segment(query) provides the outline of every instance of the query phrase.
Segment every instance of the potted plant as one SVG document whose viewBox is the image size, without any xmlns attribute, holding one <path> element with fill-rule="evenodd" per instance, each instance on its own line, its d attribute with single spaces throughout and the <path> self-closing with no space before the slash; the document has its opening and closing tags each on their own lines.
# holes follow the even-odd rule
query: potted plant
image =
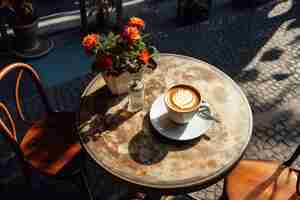
<svg viewBox="0 0 300 200">
<path fill-rule="evenodd" d="M 101 72 L 109 88 L 113 94 L 122 94 L 128 92 L 128 85 L 131 76 L 141 74 L 145 67 L 155 68 L 155 64 L 153 57 L 157 54 L 157 50 L 147 42 L 148 35 L 142 33 L 145 25 L 144 21 L 142 19 L 135 17 L 131 17 L 128 22 L 121 32 L 116 34 L 111 31 L 108 35 L 90 34 L 83 38 L 82 44 L 87 54 L 95 56 L 95 60 L 92 66 L 92 71 L 97 73 Z"/>
<path fill-rule="evenodd" d="M 12 25 L 14 32 L 15 36 L 14 47 L 14 51 L 17 56 L 25 58 L 30 58 L 39 57 L 46 54 L 51 50 L 53 46 L 53 42 L 49 40 L 38 38 L 38 18 L 35 12 L 33 7 L 32 0 L 5 0 L 9 3 L 6 4 L 14 11 L 15 15 L 14 23 Z"/>
<path fill-rule="evenodd" d="M 97 19 L 99 24 L 104 24 L 108 18 L 109 18 L 112 10 L 114 6 L 114 1 L 106 0 L 95 0 L 96 7 L 97 11 Z"/>
</svg>

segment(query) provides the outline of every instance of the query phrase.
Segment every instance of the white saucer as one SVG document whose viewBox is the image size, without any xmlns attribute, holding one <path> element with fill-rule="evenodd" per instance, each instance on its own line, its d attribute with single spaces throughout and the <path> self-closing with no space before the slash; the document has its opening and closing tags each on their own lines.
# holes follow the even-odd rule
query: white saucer
<svg viewBox="0 0 300 200">
<path fill-rule="evenodd" d="M 175 123 L 168 118 L 167 115 L 167 109 L 165 105 L 163 95 L 160 95 L 154 102 L 150 110 L 150 119 L 151 123 L 156 130 L 162 135 L 170 139 L 178 141 L 185 141 L 194 139 L 199 137 L 205 133 L 211 126 L 213 122 L 212 120 L 203 118 L 195 114 L 193 118 L 186 124 L 179 124 Z"/>
</svg>

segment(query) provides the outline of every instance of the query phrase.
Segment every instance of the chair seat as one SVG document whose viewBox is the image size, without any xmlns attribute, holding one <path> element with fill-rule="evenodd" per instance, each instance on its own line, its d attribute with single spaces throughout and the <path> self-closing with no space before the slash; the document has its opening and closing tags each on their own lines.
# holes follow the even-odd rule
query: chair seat
<svg viewBox="0 0 300 200">
<path fill-rule="evenodd" d="M 297 198 L 296 192 L 297 172 L 287 167 L 286 168 L 280 167 L 280 163 L 276 161 L 242 160 L 238 165 L 226 179 L 226 191 L 227 195 L 230 200 L 271 200 L 296 200 Z"/>
<path fill-rule="evenodd" d="M 55 175 L 77 155 L 80 151 L 81 147 L 75 134 L 75 122 L 76 118 L 75 113 L 67 112 L 55 112 L 48 116 L 42 120 L 38 121 L 31 126 L 24 136 L 21 142 L 20 146 L 23 153 L 26 161 L 34 168 L 45 174 L 50 175 Z"/>
</svg>

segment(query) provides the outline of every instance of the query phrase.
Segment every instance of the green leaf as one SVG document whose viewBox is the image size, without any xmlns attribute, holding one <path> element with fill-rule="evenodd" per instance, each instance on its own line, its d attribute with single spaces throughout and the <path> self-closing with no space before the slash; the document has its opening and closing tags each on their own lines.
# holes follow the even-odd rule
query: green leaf
<svg viewBox="0 0 300 200">
<path fill-rule="evenodd" d="M 89 124 L 87 124 L 82 127 L 80 127 L 79 133 L 82 134 L 83 134 L 89 131 L 91 127 L 91 125 Z"/>
<path fill-rule="evenodd" d="M 151 34 L 147 33 L 148 34 L 144 34 L 142 37 L 142 41 L 144 39 L 147 39 L 151 37 Z"/>
</svg>

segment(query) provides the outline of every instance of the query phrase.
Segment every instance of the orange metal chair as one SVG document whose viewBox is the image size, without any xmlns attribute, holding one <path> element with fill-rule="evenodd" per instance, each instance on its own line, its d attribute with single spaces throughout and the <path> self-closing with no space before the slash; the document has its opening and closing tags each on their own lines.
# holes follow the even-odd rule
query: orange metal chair
<svg viewBox="0 0 300 200">
<path fill-rule="evenodd" d="M 17 77 L 15 89 L 15 99 L 17 114 L 28 128 L 28 129 L 22 138 L 19 138 L 17 134 L 15 121 L 12 116 L 7 107 L 3 102 L 0 102 L 0 112 L 4 118 L 0 118 L 0 126 L 3 130 L 5 137 L 9 142 L 15 151 L 18 158 L 21 160 L 24 174 L 28 181 L 32 171 L 35 170 L 46 176 L 58 178 L 67 177 L 66 174 L 70 175 L 71 177 L 79 175 L 84 188 L 83 192 L 86 192 L 90 199 L 93 198 L 89 189 L 86 176 L 85 175 L 85 169 L 80 159 L 82 156 L 80 143 L 75 131 L 76 131 L 75 123 L 76 117 L 75 113 L 69 112 L 57 112 L 53 111 L 48 100 L 40 79 L 36 71 L 30 66 L 23 63 L 16 63 L 7 66 L 0 71 L 0 82 L 6 77 L 6 75 L 13 71 L 17 71 Z M 40 119 L 36 121 L 30 121 L 26 120 L 22 109 L 20 95 L 20 84 L 24 73 L 28 73 L 34 82 L 38 92 L 45 107 L 46 114 Z M 74 164 L 79 164 L 77 168 L 74 168 Z M 73 160 L 79 161 L 77 163 Z"/>
<path fill-rule="evenodd" d="M 233 170 L 229 176 L 225 178 L 224 188 L 223 193 L 223 199 L 236 200 L 298 200 L 300 196 L 299 186 L 300 178 L 299 180 L 300 171 L 291 167 L 291 166 L 296 159 L 300 153 L 300 145 L 299 145 L 290 159 L 282 163 L 278 161 L 260 160 L 242 160 Z"/>
</svg>

